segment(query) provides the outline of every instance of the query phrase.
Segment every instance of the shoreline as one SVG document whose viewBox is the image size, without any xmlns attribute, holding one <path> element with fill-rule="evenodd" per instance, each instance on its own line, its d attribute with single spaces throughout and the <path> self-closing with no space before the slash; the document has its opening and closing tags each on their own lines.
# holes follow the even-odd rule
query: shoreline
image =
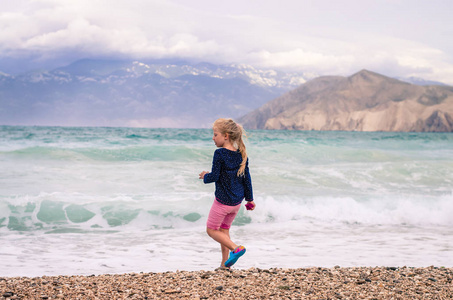
<svg viewBox="0 0 453 300">
<path fill-rule="evenodd" d="M 453 298 L 453 268 L 435 267 L 353 267 L 343 268 L 337 266 L 333 268 L 312 267 L 308 268 L 286 269 L 279 268 L 263 269 L 256 268 L 209 271 L 183 271 L 156 273 L 137 273 L 78 276 L 6 277 L 0 277 L 0 299 L 166 299 L 279 299 L 283 298 L 300 299 L 364 299 L 448 299 Z"/>
</svg>

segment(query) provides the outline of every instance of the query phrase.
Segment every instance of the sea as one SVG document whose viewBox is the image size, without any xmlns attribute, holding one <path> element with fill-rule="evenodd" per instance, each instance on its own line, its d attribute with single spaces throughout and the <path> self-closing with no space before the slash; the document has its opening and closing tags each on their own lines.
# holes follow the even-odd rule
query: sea
<svg viewBox="0 0 453 300">
<path fill-rule="evenodd" d="M 180 129 L 0 126 L 0 276 L 87 275 L 151 272 L 213 270 L 220 265 L 220 246 L 205 233 L 207 216 L 214 199 L 214 184 L 204 184 L 197 176 L 202 170 L 210 171 L 215 148 L 211 129 Z M 433 133 L 249 130 L 246 142 L 256 208 L 253 212 L 241 208 L 230 231 L 232 241 L 246 247 L 247 253 L 234 265 L 236 269 L 260 268 L 353 267 L 359 266 L 416 267 L 432 266 L 453 267 L 453 133 Z"/>
</svg>

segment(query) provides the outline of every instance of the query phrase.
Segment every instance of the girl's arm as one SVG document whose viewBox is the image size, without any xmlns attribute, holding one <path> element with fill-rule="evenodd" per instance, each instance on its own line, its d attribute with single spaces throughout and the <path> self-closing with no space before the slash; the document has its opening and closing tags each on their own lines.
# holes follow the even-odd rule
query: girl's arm
<svg viewBox="0 0 453 300">
<path fill-rule="evenodd" d="M 219 149 L 217 149 L 214 153 L 212 167 L 212 171 L 210 172 L 203 171 L 200 175 L 200 177 L 203 176 L 203 179 L 204 183 L 209 183 L 218 181 L 219 177 L 220 177 L 221 161 Z"/>
<path fill-rule="evenodd" d="M 243 179 L 244 187 L 244 192 L 245 200 L 249 202 L 252 202 L 254 198 L 253 197 L 253 191 L 251 178 L 248 165 L 248 161 L 247 159 L 244 175 L 244 181 Z"/>
</svg>

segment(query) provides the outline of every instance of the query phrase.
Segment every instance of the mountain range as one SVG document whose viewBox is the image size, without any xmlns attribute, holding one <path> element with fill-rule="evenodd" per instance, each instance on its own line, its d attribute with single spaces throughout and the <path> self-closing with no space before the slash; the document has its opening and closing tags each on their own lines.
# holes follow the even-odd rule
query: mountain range
<svg viewBox="0 0 453 300">
<path fill-rule="evenodd" d="M 315 74 L 293 73 L 257 69 L 247 65 L 217 65 L 206 63 L 193 64 L 181 61 L 156 60 L 150 62 L 94 60 L 85 59 L 51 71 L 35 71 L 16 76 L 0 73 L 0 125 L 47 125 L 70 126 L 121 126 L 144 127 L 209 127 L 217 117 L 226 116 L 235 118 L 245 114 L 316 76 Z"/>
<path fill-rule="evenodd" d="M 249 129 L 345 130 L 381 131 L 452 131 L 452 88 L 437 82 L 429 82 L 418 78 L 394 79 L 367 70 L 363 70 L 349 77 L 331 76 L 319 77 L 315 74 L 303 73 L 290 73 L 266 69 L 260 69 L 245 65 L 219 65 L 171 60 L 132 61 L 84 59 L 50 71 L 36 71 L 14 76 L 0 72 L 0 125 L 100 126 L 208 128 L 217 117 L 230 117 L 238 119 Z"/>
<path fill-rule="evenodd" d="M 367 70 L 363 70 L 348 77 L 334 76 L 323 76 L 312 80 L 268 102 L 261 107 L 238 119 L 247 129 L 283 129 L 306 130 L 382 131 L 453 132 L 453 87 L 449 86 L 433 85 L 420 86 L 394 79 Z"/>
</svg>

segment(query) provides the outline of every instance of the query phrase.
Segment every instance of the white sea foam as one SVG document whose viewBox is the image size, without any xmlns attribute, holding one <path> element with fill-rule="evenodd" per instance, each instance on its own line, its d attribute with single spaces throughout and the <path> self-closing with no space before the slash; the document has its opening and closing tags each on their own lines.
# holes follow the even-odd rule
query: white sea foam
<svg viewBox="0 0 453 300">
<path fill-rule="evenodd" d="M 332 267 L 336 265 L 347 266 L 425 266 L 434 265 L 451 267 L 452 240 L 445 237 L 453 234 L 451 228 L 402 226 L 362 226 L 355 224 L 341 226 L 325 223 L 321 226 L 307 223 L 301 224 L 296 220 L 282 223 L 252 224 L 233 228 L 231 232 L 233 239 L 247 247 L 247 253 L 234 267 L 241 268 L 258 267 L 262 268 L 277 267 L 290 268 L 315 266 Z M 219 246 L 205 234 L 204 227 L 199 227 L 162 230 L 124 230 L 117 232 L 75 234 L 71 233 L 8 235 L 4 237 L 5 246 L 0 257 L 2 264 L 2 276 L 28 276 L 68 274 L 91 274 L 137 272 L 155 272 L 183 270 L 209 270 L 218 266 L 221 257 Z"/>
</svg>

